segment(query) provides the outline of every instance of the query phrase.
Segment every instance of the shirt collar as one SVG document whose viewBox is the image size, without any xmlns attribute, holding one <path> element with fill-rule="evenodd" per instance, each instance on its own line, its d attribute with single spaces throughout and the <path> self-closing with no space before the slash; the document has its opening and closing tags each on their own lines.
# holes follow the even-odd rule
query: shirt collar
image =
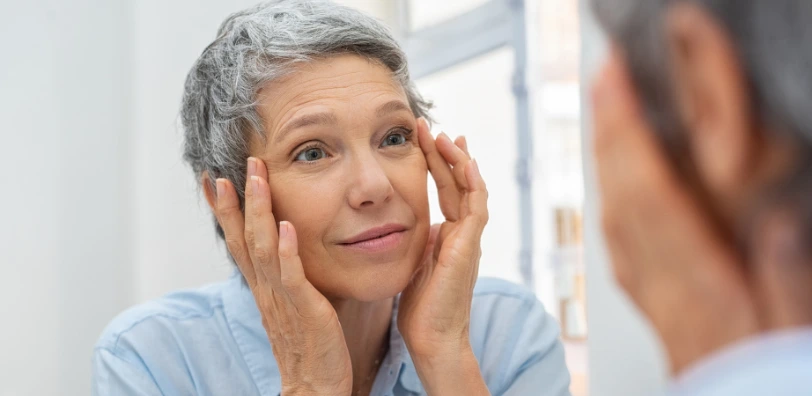
<svg viewBox="0 0 812 396">
<path fill-rule="evenodd" d="M 252 294 L 239 271 L 236 271 L 228 281 L 230 285 L 224 290 L 223 299 L 224 310 L 230 331 L 261 394 L 277 395 L 281 393 L 281 377 L 275 359 L 271 358 L 272 350 L 261 321 L 261 317 Z M 420 394 L 424 393 L 422 385 L 397 324 L 399 295 L 395 298 L 390 328 L 390 348 L 375 380 L 374 389 L 381 391 L 373 393 L 391 394 L 396 382 L 409 391 Z"/>
<path fill-rule="evenodd" d="M 420 394 L 424 393 L 421 381 L 419 379 L 413 362 L 410 356 L 404 340 L 398 328 L 397 321 L 400 295 L 395 297 L 390 329 L 390 349 L 388 354 L 395 361 L 400 363 L 400 373 L 399 380 L 402 387 L 412 392 Z"/>
<path fill-rule="evenodd" d="M 676 378 L 671 385 L 673 390 L 689 389 L 696 384 L 708 382 L 712 379 L 729 372 L 740 372 L 748 364 L 769 364 L 769 362 L 776 362 L 785 361 L 792 356 L 812 356 L 812 325 L 800 328 L 777 331 L 753 336 L 733 344 L 691 366 Z"/>
</svg>

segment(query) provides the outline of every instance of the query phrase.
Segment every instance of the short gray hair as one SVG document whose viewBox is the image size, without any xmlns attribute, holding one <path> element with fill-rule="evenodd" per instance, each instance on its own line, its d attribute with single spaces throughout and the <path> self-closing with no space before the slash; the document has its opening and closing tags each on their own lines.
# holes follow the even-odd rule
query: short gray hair
<svg viewBox="0 0 812 396">
<path fill-rule="evenodd" d="M 216 178 L 226 178 L 234 184 L 243 206 L 246 164 L 249 153 L 249 133 L 255 133 L 264 141 L 263 125 L 256 109 L 256 94 L 263 85 L 289 73 L 294 65 L 341 54 L 354 54 L 380 63 L 391 70 L 393 78 L 403 86 L 414 116 L 429 119 L 430 102 L 425 101 L 417 91 L 408 72 L 406 56 L 386 27 L 376 20 L 358 11 L 324 0 L 277 0 L 266 2 L 229 16 L 219 28 L 216 39 L 203 51 L 187 76 L 182 103 L 181 118 L 185 136 L 184 159 L 190 164 L 198 181 L 206 171 L 212 184 Z M 215 218 L 215 227 L 218 235 L 223 238 L 223 232 Z"/>
<path fill-rule="evenodd" d="M 668 71 L 668 54 L 663 35 L 665 11 L 669 5 L 681 2 L 692 2 L 701 5 L 717 20 L 732 40 L 753 93 L 751 106 L 756 117 L 778 136 L 764 136 L 769 139 L 787 139 L 794 143 L 799 157 L 794 169 L 761 197 L 764 211 L 781 208 L 789 209 L 796 217 L 807 241 L 812 241 L 812 45 L 812 1 L 805 0 L 592 0 L 596 15 L 610 36 L 623 47 L 634 83 L 644 101 L 648 118 L 656 128 L 670 154 L 679 162 L 684 162 L 687 157 L 685 138 L 675 112 Z M 752 230 L 742 229 L 741 239 L 750 239 Z M 760 214 L 751 213 L 745 224 Z"/>
</svg>

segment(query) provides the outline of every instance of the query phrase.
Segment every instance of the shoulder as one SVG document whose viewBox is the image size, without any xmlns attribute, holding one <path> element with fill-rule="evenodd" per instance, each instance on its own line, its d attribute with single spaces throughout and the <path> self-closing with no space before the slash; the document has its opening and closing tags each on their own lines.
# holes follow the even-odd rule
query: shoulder
<svg viewBox="0 0 812 396">
<path fill-rule="evenodd" d="M 499 297 L 523 301 L 536 300 L 534 293 L 525 287 L 520 285 L 503 279 L 483 277 L 478 279 L 474 291 L 474 297 L 492 297 L 490 298 Z"/>
<path fill-rule="evenodd" d="M 558 322 L 546 310 L 535 294 L 526 287 L 503 280 L 481 278 L 475 288 L 470 321 L 470 331 L 471 343 L 485 379 L 494 394 L 500 394 L 510 389 L 518 394 L 545 389 L 544 395 L 565 395 L 569 385 L 569 376 L 565 365 L 563 346 L 559 338 L 560 333 Z"/>
<path fill-rule="evenodd" d="M 480 278 L 475 286 L 472 305 L 472 322 L 481 321 L 490 322 L 496 320 L 502 323 L 510 322 L 515 324 L 520 323 L 537 322 L 557 328 L 555 321 L 548 313 L 541 302 L 532 291 L 524 286 L 505 280 L 493 278 Z"/>
<path fill-rule="evenodd" d="M 200 288 L 176 291 L 159 298 L 131 307 L 119 314 L 107 325 L 96 344 L 96 348 L 106 349 L 114 353 L 123 348 L 132 347 L 131 342 L 142 338 L 146 340 L 159 341 L 162 335 L 167 335 L 177 328 L 198 321 L 210 319 L 222 310 L 222 293 L 234 280 L 230 279 L 226 281 L 212 284 Z"/>
<path fill-rule="evenodd" d="M 538 319 L 545 319 L 547 315 L 543 305 L 532 291 L 525 287 L 505 280 L 493 278 L 480 278 L 475 286 L 472 304 L 472 320 L 516 320 L 525 321 L 530 312 L 534 311 L 541 317 Z"/>
</svg>

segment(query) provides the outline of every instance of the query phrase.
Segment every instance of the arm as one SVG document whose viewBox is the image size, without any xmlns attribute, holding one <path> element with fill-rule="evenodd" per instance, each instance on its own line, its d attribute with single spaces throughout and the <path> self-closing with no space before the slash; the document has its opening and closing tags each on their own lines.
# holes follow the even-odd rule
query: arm
<svg viewBox="0 0 812 396">
<path fill-rule="evenodd" d="M 92 396 L 120 395 L 124 396 L 131 395 L 158 395 L 162 394 L 147 368 L 140 364 L 126 360 L 105 348 L 97 348 L 94 353 L 92 365 Z"/>
<path fill-rule="evenodd" d="M 470 313 L 474 287 L 478 271 L 481 234 L 488 220 L 487 201 L 487 190 L 476 163 L 471 159 L 464 139 L 458 139 L 456 144 L 443 134 L 435 140 L 429 133 L 426 121 L 421 119 L 418 123 L 418 139 L 429 169 L 437 185 L 441 209 L 446 220 L 442 225 L 433 228 L 422 264 L 401 297 L 398 324 L 424 387 L 430 395 L 489 395 L 488 391 L 472 349 L 469 338 Z"/>
<path fill-rule="evenodd" d="M 429 395 L 490 395 L 489 391 L 481 374 L 480 368 L 469 343 L 467 347 L 459 351 L 429 356 L 417 356 L 413 358 L 418 375 L 425 389 Z"/>
</svg>

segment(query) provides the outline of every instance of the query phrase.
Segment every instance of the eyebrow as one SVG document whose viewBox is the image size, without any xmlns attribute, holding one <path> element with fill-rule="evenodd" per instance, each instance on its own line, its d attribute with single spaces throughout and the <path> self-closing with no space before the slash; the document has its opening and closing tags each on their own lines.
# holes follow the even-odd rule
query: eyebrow
<svg viewBox="0 0 812 396">
<path fill-rule="evenodd" d="M 407 111 L 411 113 L 411 108 L 402 101 L 397 99 L 385 103 L 377 108 L 375 112 L 377 117 L 382 117 L 394 112 L 403 111 Z"/>
<path fill-rule="evenodd" d="M 286 124 L 283 129 L 278 132 L 273 142 L 280 142 L 288 134 L 294 130 L 305 127 L 315 125 L 327 125 L 336 124 L 338 121 L 336 116 L 331 112 L 321 112 L 317 113 L 313 113 L 304 115 L 296 118 Z"/>
<path fill-rule="evenodd" d="M 331 112 L 320 112 L 308 114 L 295 118 L 284 126 L 276 135 L 273 142 L 277 143 L 281 141 L 291 132 L 297 129 L 315 125 L 332 125 L 339 122 L 335 114 Z M 411 108 L 401 100 L 395 99 L 380 105 L 375 111 L 376 117 L 383 117 L 394 112 L 407 111 L 411 114 Z"/>
</svg>

